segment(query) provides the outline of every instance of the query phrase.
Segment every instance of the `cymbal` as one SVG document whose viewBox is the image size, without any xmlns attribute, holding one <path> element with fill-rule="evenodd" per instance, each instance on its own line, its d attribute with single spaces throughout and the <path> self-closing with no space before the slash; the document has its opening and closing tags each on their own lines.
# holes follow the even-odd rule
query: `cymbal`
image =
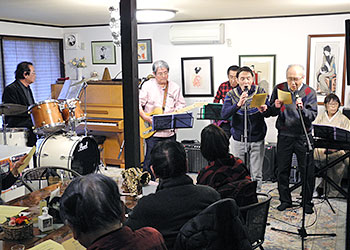
<svg viewBox="0 0 350 250">
<path fill-rule="evenodd" d="M 0 104 L 0 115 L 3 114 L 7 116 L 23 114 L 23 113 L 27 112 L 27 106 L 22 105 L 18 104 L 6 103 L 2 103 L 4 104 Z"/>
</svg>

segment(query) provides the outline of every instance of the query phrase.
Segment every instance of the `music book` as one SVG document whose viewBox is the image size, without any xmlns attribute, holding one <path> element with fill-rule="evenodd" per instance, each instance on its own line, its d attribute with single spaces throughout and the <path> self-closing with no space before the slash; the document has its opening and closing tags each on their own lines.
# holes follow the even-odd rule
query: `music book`
<svg viewBox="0 0 350 250">
<path fill-rule="evenodd" d="M 326 125 L 313 124 L 314 136 L 317 137 L 329 140 L 337 141 L 342 142 L 346 142 L 350 143 L 350 131 L 337 127 Z"/>
<path fill-rule="evenodd" d="M 153 128 L 153 130 L 162 130 L 180 128 L 192 128 L 193 126 L 193 119 L 192 112 L 187 112 L 189 113 L 171 114 L 166 114 L 156 115 L 152 116 Z"/>
<path fill-rule="evenodd" d="M 291 104 L 293 103 L 291 93 L 286 91 L 283 91 L 279 89 L 277 89 L 277 93 L 278 99 L 284 103 L 285 104 Z"/>
</svg>

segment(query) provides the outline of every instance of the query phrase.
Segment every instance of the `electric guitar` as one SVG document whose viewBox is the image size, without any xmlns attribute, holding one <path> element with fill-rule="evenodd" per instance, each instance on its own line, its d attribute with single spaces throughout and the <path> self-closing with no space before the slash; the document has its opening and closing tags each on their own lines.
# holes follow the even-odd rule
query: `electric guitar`
<svg viewBox="0 0 350 250">
<path fill-rule="evenodd" d="M 140 137 L 144 139 L 146 139 L 152 136 L 152 135 L 157 131 L 153 130 L 152 124 L 149 123 L 142 119 L 141 115 L 140 117 Z M 183 113 L 198 107 L 208 104 L 207 102 L 197 102 L 193 104 L 183 108 L 171 113 L 166 113 L 169 114 L 174 114 Z M 162 108 L 158 107 L 156 107 L 152 112 L 148 113 L 146 113 L 146 115 L 151 116 L 155 115 L 159 115 L 163 113 Z"/>
</svg>

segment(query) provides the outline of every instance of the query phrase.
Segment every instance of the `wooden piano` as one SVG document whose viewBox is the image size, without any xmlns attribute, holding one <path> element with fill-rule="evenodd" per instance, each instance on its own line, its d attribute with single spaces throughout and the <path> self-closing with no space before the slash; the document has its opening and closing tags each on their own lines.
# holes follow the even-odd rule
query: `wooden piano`
<svg viewBox="0 0 350 250">
<path fill-rule="evenodd" d="M 124 156 L 124 152 L 122 147 L 124 138 L 123 113 L 123 101 L 122 86 L 121 82 L 113 81 L 89 81 L 86 91 L 86 99 L 87 129 L 89 135 L 99 135 L 106 136 L 106 139 L 103 145 L 103 159 L 106 164 L 125 166 Z M 64 84 L 51 84 L 51 95 L 52 99 L 57 99 Z M 81 103 L 80 106 L 82 110 L 85 110 L 85 103 L 84 91 L 83 91 L 80 99 Z M 84 123 L 81 123 L 81 125 L 77 127 L 77 134 L 84 134 Z M 143 140 L 141 140 L 140 144 L 141 152 L 140 151 L 141 162 L 144 159 Z"/>
</svg>

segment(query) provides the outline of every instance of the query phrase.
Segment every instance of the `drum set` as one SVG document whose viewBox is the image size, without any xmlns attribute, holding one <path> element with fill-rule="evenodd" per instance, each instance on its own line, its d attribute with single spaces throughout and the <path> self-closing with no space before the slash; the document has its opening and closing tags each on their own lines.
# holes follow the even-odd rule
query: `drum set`
<svg viewBox="0 0 350 250">
<path fill-rule="evenodd" d="M 57 166 L 66 167 L 74 170 L 83 175 L 97 171 L 100 163 L 100 154 L 97 143 L 92 137 L 87 136 L 86 127 L 86 116 L 80 106 L 80 101 L 77 99 L 69 99 L 61 101 L 52 99 L 39 102 L 32 105 L 26 110 L 30 115 L 34 126 L 33 131 L 39 138 L 37 142 L 37 148 L 36 155 L 37 167 L 50 166 Z M 26 142 L 26 129 L 14 128 L 7 128 L 3 126 L 4 139 L 3 144 L 25 146 Z M 0 111 L 4 115 L 17 115 L 24 112 L 14 112 L 6 111 L 2 112 L 1 107 L 4 106 L 10 107 L 21 106 L 26 108 L 25 106 L 12 104 L 1 104 Z M 77 125 L 85 121 L 85 135 L 77 135 L 76 130 Z M 3 124 L 5 123 L 3 118 Z"/>
</svg>

